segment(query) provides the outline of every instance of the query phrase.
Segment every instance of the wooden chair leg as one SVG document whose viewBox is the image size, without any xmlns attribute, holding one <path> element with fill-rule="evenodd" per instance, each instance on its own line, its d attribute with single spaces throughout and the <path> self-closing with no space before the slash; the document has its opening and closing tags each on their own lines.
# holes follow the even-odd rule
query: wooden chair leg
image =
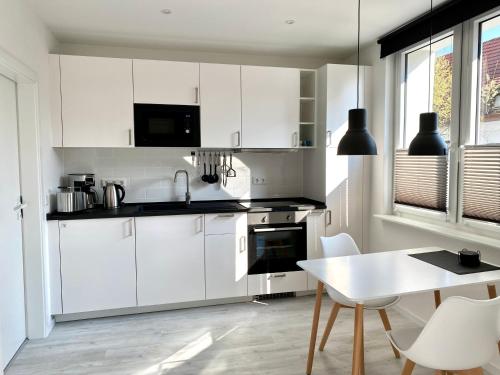
<svg viewBox="0 0 500 375">
<path fill-rule="evenodd" d="M 391 330 L 392 329 L 391 326 L 387 313 L 385 309 L 381 309 L 379 310 L 378 311 L 380 316 L 386 332 Z M 400 354 L 399 351 L 391 344 L 391 346 L 394 353 L 395 357 L 399 359 L 400 358 Z"/>
<path fill-rule="evenodd" d="M 435 290 L 434 293 L 435 307 L 438 308 L 440 306 L 441 302 L 441 295 L 440 290 Z"/>
<path fill-rule="evenodd" d="M 401 375 L 411 375 L 415 366 L 415 363 L 408 359 L 407 359 L 402 372 Z"/>
<path fill-rule="evenodd" d="M 319 348 L 320 351 L 323 351 L 328 339 L 336 319 L 341 306 L 339 303 L 334 303 L 333 307 L 332 308 L 331 313 L 326 326 L 325 329 Z"/>
<path fill-rule="evenodd" d="M 322 282 L 318 281 L 316 293 L 316 298 L 314 310 L 312 326 L 311 330 L 310 343 L 307 363 L 306 372 L 307 375 L 310 375 L 312 371 L 312 368 L 316 343 L 318 326 L 320 314 L 322 298 L 323 288 L 324 290 L 324 285 Z"/>
<path fill-rule="evenodd" d="M 352 370 L 352 375 L 360 375 L 364 374 L 364 331 L 363 323 L 364 317 L 364 304 L 356 304 L 355 310 L 354 329 L 353 357 Z"/>
</svg>

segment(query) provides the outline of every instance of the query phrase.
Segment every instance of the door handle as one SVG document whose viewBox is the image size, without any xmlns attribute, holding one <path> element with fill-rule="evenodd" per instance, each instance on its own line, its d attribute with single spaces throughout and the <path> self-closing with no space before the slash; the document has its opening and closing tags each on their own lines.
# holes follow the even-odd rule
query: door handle
<svg viewBox="0 0 500 375">
<path fill-rule="evenodd" d="M 282 273 L 280 274 L 273 274 L 269 275 L 268 280 L 272 279 L 273 278 L 285 278 L 287 276 L 286 273 Z"/>
<path fill-rule="evenodd" d="M 129 219 L 131 220 L 128 220 L 128 237 L 132 237 L 133 235 L 133 219 Z"/>
<path fill-rule="evenodd" d="M 242 236 L 240 239 L 240 253 L 242 253 L 246 251 L 246 236 Z"/>
<path fill-rule="evenodd" d="M 236 131 L 235 134 L 237 138 L 237 141 L 234 147 L 240 147 L 241 145 L 241 133 L 240 131 Z"/>
<path fill-rule="evenodd" d="M 332 214 L 331 210 L 327 210 L 326 213 L 325 217 L 326 219 L 326 226 L 328 226 L 332 224 Z"/>
<path fill-rule="evenodd" d="M 233 214 L 218 214 L 217 217 L 224 218 L 230 218 L 236 216 Z"/>
<path fill-rule="evenodd" d="M 198 104 L 199 102 L 199 87 L 195 87 L 195 104 Z"/>
<path fill-rule="evenodd" d="M 292 141 L 293 143 L 293 147 L 298 147 L 298 134 L 297 132 L 293 132 L 292 137 L 293 141 Z"/>
<path fill-rule="evenodd" d="M 298 231 L 303 229 L 303 227 L 284 227 L 280 228 L 258 228 L 254 229 L 255 234 L 256 233 L 269 232 L 291 231 Z"/>
<path fill-rule="evenodd" d="M 129 146 L 132 146 L 132 131 L 130 128 L 128 131 L 128 138 Z"/>
<path fill-rule="evenodd" d="M 17 212 L 26 208 L 27 206 L 27 204 L 25 203 L 20 203 L 15 206 L 14 206 L 13 210 L 16 212 Z"/>
<path fill-rule="evenodd" d="M 327 135 L 326 144 L 327 147 L 330 147 L 332 143 L 332 131 L 327 131 Z"/>
<path fill-rule="evenodd" d="M 204 215 L 200 216 L 196 219 L 197 223 L 197 226 L 196 233 L 202 233 L 203 231 L 203 216 Z"/>
</svg>

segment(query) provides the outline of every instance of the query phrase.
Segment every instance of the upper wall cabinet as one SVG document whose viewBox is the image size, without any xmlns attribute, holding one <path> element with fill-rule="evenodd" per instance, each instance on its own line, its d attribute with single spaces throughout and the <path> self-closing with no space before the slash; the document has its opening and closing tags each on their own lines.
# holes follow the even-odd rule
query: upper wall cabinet
<svg viewBox="0 0 500 375">
<path fill-rule="evenodd" d="M 133 93 L 132 78 L 132 60 L 95 57 L 69 56 L 60 56 L 62 110 L 63 136 L 63 147 L 126 147 L 132 145 L 133 118 L 132 97 Z"/>
<path fill-rule="evenodd" d="M 199 63 L 162 61 L 152 60 L 141 60 L 133 59 L 134 88 L 134 103 L 157 104 L 198 105 L 200 102 Z"/>
<path fill-rule="evenodd" d="M 242 66 L 242 131 L 243 135 L 242 148 L 293 148 L 299 146 L 299 139 L 300 75 L 299 69 L 252 66 Z"/>
<path fill-rule="evenodd" d="M 224 148 L 237 148 L 241 147 L 241 67 L 238 65 L 208 64 L 201 63 L 200 68 L 201 122 L 201 147 Z"/>
</svg>

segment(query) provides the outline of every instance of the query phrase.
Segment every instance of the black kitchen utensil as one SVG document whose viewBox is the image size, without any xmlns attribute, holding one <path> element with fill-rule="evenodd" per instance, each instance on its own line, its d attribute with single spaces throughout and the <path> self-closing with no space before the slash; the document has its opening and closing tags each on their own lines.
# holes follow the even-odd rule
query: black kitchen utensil
<svg viewBox="0 0 500 375">
<path fill-rule="evenodd" d="M 215 154 L 214 172 L 213 179 L 213 183 L 217 183 L 219 181 L 219 177 L 217 173 L 217 167 L 219 163 L 220 157 L 220 152 L 219 154 Z"/>
<path fill-rule="evenodd" d="M 203 161 L 204 169 L 204 173 L 201 178 L 203 182 L 208 182 L 208 180 L 209 176 L 207 175 L 206 162 L 206 155 L 207 154 L 203 153 Z"/>
<path fill-rule="evenodd" d="M 212 166 L 213 160 L 212 153 L 210 153 L 209 156 L 209 172 L 208 176 L 207 181 L 209 184 L 213 184 L 214 182 L 214 177 L 212 173 Z"/>
<path fill-rule="evenodd" d="M 473 251 L 466 249 L 464 249 L 458 252 L 458 258 L 459 264 L 460 264 L 465 267 L 469 267 L 474 268 L 479 267 L 481 263 L 481 253 L 478 251 Z"/>
</svg>

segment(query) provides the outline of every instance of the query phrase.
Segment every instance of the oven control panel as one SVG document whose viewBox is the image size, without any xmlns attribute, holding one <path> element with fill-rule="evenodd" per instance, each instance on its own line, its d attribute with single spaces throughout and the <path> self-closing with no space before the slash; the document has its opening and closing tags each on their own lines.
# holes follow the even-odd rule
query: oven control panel
<svg viewBox="0 0 500 375">
<path fill-rule="evenodd" d="M 310 211 L 291 211 L 287 212 L 277 212 L 255 213 L 248 213 L 248 225 L 258 225 L 277 224 L 298 223 L 306 221 L 308 215 Z"/>
</svg>

